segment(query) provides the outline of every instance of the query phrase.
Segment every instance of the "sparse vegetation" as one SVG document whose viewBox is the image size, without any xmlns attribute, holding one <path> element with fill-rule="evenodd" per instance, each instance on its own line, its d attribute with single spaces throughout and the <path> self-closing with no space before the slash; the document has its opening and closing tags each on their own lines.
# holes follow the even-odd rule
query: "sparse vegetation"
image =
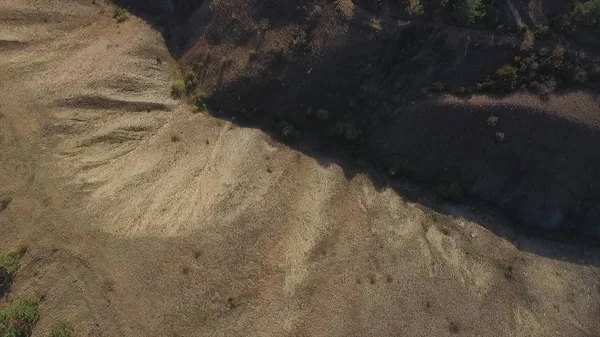
<svg viewBox="0 0 600 337">
<path fill-rule="evenodd" d="M 585 26 L 596 28 L 600 28 L 600 0 L 590 0 L 586 1 L 583 1 L 576 4 L 572 14 L 573 17 L 576 22 Z"/>
<path fill-rule="evenodd" d="M 116 23 L 121 23 L 127 20 L 129 16 L 129 15 L 128 11 L 122 8 L 115 8 L 113 15 L 113 18 L 118 22 Z"/>
<path fill-rule="evenodd" d="M 73 327 L 68 321 L 64 320 L 58 320 L 60 321 L 56 322 L 52 328 L 51 332 L 49 336 L 50 337 L 75 337 L 75 331 Z"/>
<path fill-rule="evenodd" d="M 0 310 L 0 336 L 5 337 L 29 337 L 34 326 L 38 319 L 38 303 L 35 301 L 27 299 L 12 303 Z"/>
<path fill-rule="evenodd" d="M 468 25 L 472 24 L 479 18 L 485 15 L 484 7 L 482 1 L 483 0 L 458 0 L 455 5 L 453 13 L 455 19 L 459 24 L 464 25 Z"/>
<path fill-rule="evenodd" d="M 496 139 L 500 142 L 504 141 L 505 137 L 505 134 L 501 132 L 496 132 L 495 137 L 496 135 Z"/>
<path fill-rule="evenodd" d="M 171 89 L 171 93 L 172 97 L 177 98 L 181 98 L 181 97 L 185 92 L 185 84 L 183 80 L 177 80 L 177 81 L 173 83 Z"/>
<path fill-rule="evenodd" d="M 0 297 L 3 297 L 5 293 L 9 291 L 13 281 L 15 275 L 19 266 L 19 258 L 18 254 L 10 253 L 12 254 L 0 254 Z"/>
</svg>

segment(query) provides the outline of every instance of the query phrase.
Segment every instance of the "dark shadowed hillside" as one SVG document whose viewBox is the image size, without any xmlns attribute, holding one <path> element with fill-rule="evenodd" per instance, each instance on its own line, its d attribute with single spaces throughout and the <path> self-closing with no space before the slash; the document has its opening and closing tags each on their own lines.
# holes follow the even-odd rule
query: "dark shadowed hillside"
<svg viewBox="0 0 600 337">
<path fill-rule="evenodd" d="M 352 153 L 396 177 L 424 182 L 443 197 L 457 200 L 464 197 L 486 202 L 502 210 L 522 226 L 565 230 L 569 232 L 600 233 L 600 152 L 595 150 L 600 144 L 600 102 L 597 89 L 600 82 L 600 67 L 597 42 L 581 43 L 582 39 L 597 41 L 598 34 L 594 27 L 579 24 L 569 3 L 546 1 L 481 3 L 481 11 L 486 13 L 467 24 L 457 17 L 461 3 L 411 2 L 403 5 L 386 1 L 239 1 L 156 2 L 156 9 L 166 6 L 174 9 L 158 21 L 186 72 L 185 79 L 191 98 L 200 90 L 208 94 L 212 113 L 258 125 L 293 142 L 336 152 Z M 568 21 L 561 28 L 554 24 L 558 16 Z M 147 3 L 140 7 L 132 1 L 122 3 L 145 10 Z M 514 72 L 500 70 L 504 65 Z"/>
</svg>

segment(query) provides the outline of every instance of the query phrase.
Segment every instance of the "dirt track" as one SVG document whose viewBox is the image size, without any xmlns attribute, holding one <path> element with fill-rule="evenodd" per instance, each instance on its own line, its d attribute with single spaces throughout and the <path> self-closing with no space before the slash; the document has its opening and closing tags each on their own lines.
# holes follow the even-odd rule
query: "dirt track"
<svg viewBox="0 0 600 337">
<path fill-rule="evenodd" d="M 365 174 L 347 178 L 342 168 L 324 158 L 313 158 L 273 141 L 259 130 L 243 128 L 203 113 L 193 114 L 191 108 L 169 97 L 170 84 L 178 71 L 159 34 L 138 18 L 115 24 L 111 8 L 86 1 L 62 1 L 4 0 L 0 6 L 0 138 L 0 197 L 11 197 L 10 205 L 0 212 L 0 249 L 5 252 L 26 245 L 28 249 L 9 299 L 33 296 L 41 299 L 41 317 L 33 336 L 45 336 L 54 320 L 64 316 L 73 322 L 80 336 L 449 336 L 453 331 L 462 336 L 596 336 L 600 334 L 600 253 L 596 248 L 571 246 L 515 235 L 496 217 L 463 206 L 437 205 L 453 216 L 438 215 L 388 188 L 377 188 Z"/>
</svg>

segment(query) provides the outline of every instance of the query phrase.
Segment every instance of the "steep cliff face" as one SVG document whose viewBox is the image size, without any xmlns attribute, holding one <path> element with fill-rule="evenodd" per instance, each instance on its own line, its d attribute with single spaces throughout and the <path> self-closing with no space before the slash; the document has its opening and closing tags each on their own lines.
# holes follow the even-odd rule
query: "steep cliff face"
<svg viewBox="0 0 600 337">
<path fill-rule="evenodd" d="M 294 132 L 293 142 L 307 135 L 317 135 L 319 148 L 344 148 L 376 164 L 385 172 L 425 182 L 444 197 L 452 199 L 468 196 L 484 201 L 504 211 L 522 226 L 600 234 L 600 152 L 594 150 L 600 146 L 600 104 L 597 94 L 582 89 L 568 90 L 544 99 L 525 91 L 509 96 L 463 95 L 469 88 L 515 57 L 555 47 L 551 39 L 534 43 L 516 34 L 456 27 L 432 18 L 423 20 L 390 5 L 379 11 L 351 0 L 327 1 L 174 1 L 124 2 L 139 8 L 168 8 L 173 13 L 168 35 L 176 41 L 181 64 L 193 79 L 193 90 L 202 90 L 210 95 L 210 105 L 212 113 L 233 116 L 261 126 L 277 134 Z M 564 46 L 583 56 L 582 64 L 596 58 L 593 50 L 584 50 L 568 41 Z M 522 5 L 518 13 L 534 23 L 541 20 Z"/>
</svg>

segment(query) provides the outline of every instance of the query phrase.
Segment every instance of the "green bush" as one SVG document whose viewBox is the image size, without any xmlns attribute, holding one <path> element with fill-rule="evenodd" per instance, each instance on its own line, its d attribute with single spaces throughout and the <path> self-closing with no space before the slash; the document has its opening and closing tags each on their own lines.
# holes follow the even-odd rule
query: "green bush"
<svg viewBox="0 0 600 337">
<path fill-rule="evenodd" d="M 549 27 L 545 25 L 542 25 L 538 24 L 537 26 L 536 24 L 534 31 L 534 35 L 539 37 L 543 37 L 549 34 Z"/>
<path fill-rule="evenodd" d="M 12 253 L 10 254 L 0 254 L 0 297 L 2 297 L 5 293 L 9 291 L 13 280 L 19 266 L 19 258 L 17 254 Z"/>
<path fill-rule="evenodd" d="M 206 94 L 202 92 L 198 92 L 195 97 L 194 102 L 195 109 L 198 111 L 203 111 L 207 109 L 207 105 L 206 100 L 207 100 L 207 96 Z"/>
<path fill-rule="evenodd" d="M 502 91 L 507 92 L 513 91 L 516 88 L 518 80 L 518 75 L 517 70 L 515 67 L 508 65 L 504 65 L 495 72 L 493 80 L 495 88 Z"/>
<path fill-rule="evenodd" d="M 600 28 L 600 0 L 591 0 L 583 2 L 577 3 L 574 9 L 573 13 L 573 17 L 575 21 L 581 24 L 586 26 Z"/>
<path fill-rule="evenodd" d="M 129 16 L 129 15 L 128 11 L 122 8 L 117 8 L 114 10 L 113 17 L 117 22 L 117 23 L 121 23 L 127 20 Z"/>
<path fill-rule="evenodd" d="M 31 331 L 38 319 L 38 302 L 31 300 L 23 300 L 11 304 L 0 311 L 0 336 L 5 337 L 27 337 L 31 335 Z"/>
<path fill-rule="evenodd" d="M 180 98 L 184 93 L 185 91 L 185 84 L 183 80 L 177 80 L 177 81 L 173 83 L 171 89 L 171 93 L 172 97 L 176 98 Z"/>
<path fill-rule="evenodd" d="M 75 333 L 74 329 L 70 323 L 65 320 L 59 320 L 53 327 L 49 336 L 50 337 L 75 337 Z"/>
<path fill-rule="evenodd" d="M 475 22 L 479 18 L 485 15 L 485 9 L 484 11 L 482 0 L 458 0 L 454 7 L 454 16 L 457 22 L 462 25 L 469 25 Z"/>
</svg>

